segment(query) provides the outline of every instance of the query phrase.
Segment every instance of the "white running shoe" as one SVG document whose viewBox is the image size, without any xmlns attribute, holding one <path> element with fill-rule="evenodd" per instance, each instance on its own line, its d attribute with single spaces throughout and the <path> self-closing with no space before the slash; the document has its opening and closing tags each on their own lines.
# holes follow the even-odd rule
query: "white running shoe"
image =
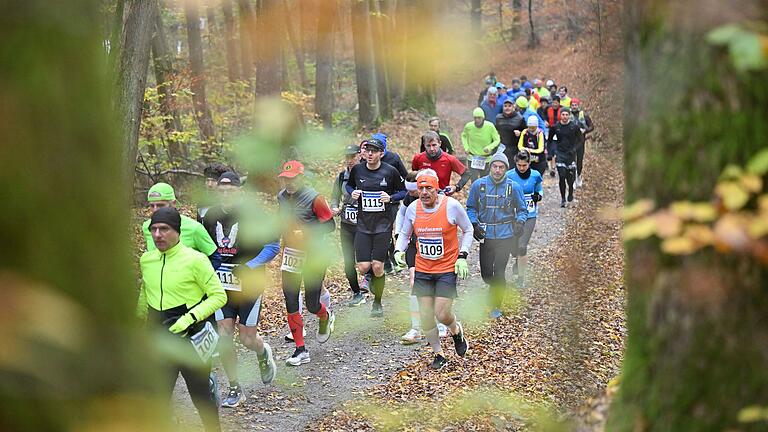
<svg viewBox="0 0 768 432">
<path fill-rule="evenodd" d="M 310 363 L 310 358 L 309 354 L 307 350 L 303 348 L 300 351 L 298 347 L 294 352 L 292 356 L 286 359 L 286 364 L 290 366 L 298 366 L 302 364 Z"/>
<path fill-rule="evenodd" d="M 321 320 L 316 334 L 316 340 L 320 343 L 324 343 L 328 341 L 332 332 L 334 331 L 335 315 L 334 313 L 330 313 L 328 318 L 325 322 L 325 325 Z"/>
<path fill-rule="evenodd" d="M 576 176 L 575 187 L 580 188 L 581 188 L 583 183 L 582 182 L 582 176 L 580 175 Z"/>
<path fill-rule="evenodd" d="M 401 337 L 401 343 L 404 345 L 409 345 L 417 343 L 423 340 L 424 336 L 419 329 L 411 328 L 408 332 Z"/>
</svg>

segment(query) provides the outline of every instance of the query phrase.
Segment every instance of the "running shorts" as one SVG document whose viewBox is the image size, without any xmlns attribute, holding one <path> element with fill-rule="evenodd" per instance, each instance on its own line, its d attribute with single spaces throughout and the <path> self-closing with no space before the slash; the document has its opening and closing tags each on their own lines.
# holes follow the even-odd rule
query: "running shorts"
<svg viewBox="0 0 768 432">
<path fill-rule="evenodd" d="M 412 294 L 418 297 L 422 297 L 426 296 L 431 297 L 457 298 L 457 276 L 455 272 L 445 273 L 424 273 L 417 270 L 415 274 L 414 284 Z"/>
<path fill-rule="evenodd" d="M 368 262 L 375 261 L 384 262 L 386 261 L 391 240 L 391 233 L 389 232 L 372 234 L 357 232 L 354 240 L 356 262 Z"/>
<path fill-rule="evenodd" d="M 215 312 L 215 318 L 218 322 L 224 319 L 237 319 L 239 316 L 239 324 L 248 327 L 256 327 L 259 321 L 261 306 L 261 302 L 262 296 L 260 295 L 254 299 L 242 295 L 242 293 L 235 291 L 227 291 L 226 293 L 228 298 L 227 303 L 220 309 Z"/>
</svg>

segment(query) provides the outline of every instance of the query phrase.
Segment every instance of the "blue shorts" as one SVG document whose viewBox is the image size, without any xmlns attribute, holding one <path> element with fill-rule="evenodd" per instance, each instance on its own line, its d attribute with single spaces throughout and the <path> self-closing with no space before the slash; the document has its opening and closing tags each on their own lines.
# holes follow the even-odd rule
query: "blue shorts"
<svg viewBox="0 0 768 432">
<path fill-rule="evenodd" d="M 418 297 L 434 297 L 457 298 L 457 276 L 455 272 L 445 273 L 427 273 L 415 271 L 415 276 L 412 294 Z"/>
</svg>

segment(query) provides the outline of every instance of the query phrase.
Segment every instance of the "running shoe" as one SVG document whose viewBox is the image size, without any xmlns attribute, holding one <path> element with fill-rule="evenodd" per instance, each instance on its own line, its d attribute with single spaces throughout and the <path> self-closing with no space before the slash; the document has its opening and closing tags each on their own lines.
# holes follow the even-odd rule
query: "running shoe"
<svg viewBox="0 0 768 432">
<path fill-rule="evenodd" d="M 370 292 L 370 286 L 369 288 L 370 282 L 370 274 L 365 274 L 360 283 L 360 288 L 362 293 L 365 294 Z"/>
<path fill-rule="evenodd" d="M 580 188 L 581 188 L 583 183 L 582 180 L 582 176 L 580 175 L 576 176 L 575 187 Z"/>
<path fill-rule="evenodd" d="M 566 208 L 566 201 L 564 200 L 562 200 L 560 206 L 562 208 Z"/>
<path fill-rule="evenodd" d="M 232 408 L 236 407 L 245 401 L 245 397 L 240 386 L 230 386 L 227 396 L 223 401 L 221 407 L 227 407 Z"/>
<path fill-rule="evenodd" d="M 318 329 L 316 335 L 316 340 L 320 343 L 324 343 L 328 341 L 332 332 L 334 331 L 335 315 L 334 313 L 329 313 L 328 319 L 324 320 L 319 320 Z"/>
<path fill-rule="evenodd" d="M 439 337 L 442 338 L 447 336 L 449 332 L 448 331 L 448 327 L 443 324 L 438 322 L 437 325 L 439 333 Z"/>
<path fill-rule="evenodd" d="M 549 173 L 550 177 L 555 177 L 555 170 L 551 169 L 550 168 Z"/>
<path fill-rule="evenodd" d="M 352 307 L 360 306 L 361 305 L 366 303 L 366 298 L 362 291 L 361 292 L 355 293 L 353 295 L 351 299 L 349 300 L 348 305 Z"/>
<path fill-rule="evenodd" d="M 574 198 L 573 191 L 569 191 L 568 197 L 567 201 L 569 202 L 573 202 Z"/>
<path fill-rule="evenodd" d="M 286 364 L 290 366 L 298 366 L 302 364 L 310 363 L 310 357 L 308 352 L 305 347 L 297 347 L 292 356 L 286 359 Z"/>
<path fill-rule="evenodd" d="M 383 317 L 384 313 L 383 312 L 382 304 L 374 302 L 372 308 L 370 316 L 373 317 Z"/>
<path fill-rule="evenodd" d="M 464 357 L 469 347 L 468 341 L 466 340 L 461 323 L 456 323 L 459 328 L 459 333 L 455 335 L 452 335 L 456 352 L 460 357 Z"/>
<path fill-rule="evenodd" d="M 262 382 L 265 384 L 270 384 L 274 380 L 276 372 L 276 365 L 271 347 L 268 343 L 264 342 L 264 354 L 263 358 L 259 358 L 258 361 Z"/>
<path fill-rule="evenodd" d="M 439 370 L 443 368 L 447 363 L 448 362 L 446 358 L 439 354 L 436 354 L 434 359 L 432 363 L 431 363 L 429 367 L 434 370 Z"/>
<path fill-rule="evenodd" d="M 490 317 L 493 319 L 498 319 L 502 317 L 503 315 L 503 313 L 498 309 L 493 309 L 490 313 Z"/>
<path fill-rule="evenodd" d="M 291 332 L 289 331 L 284 337 L 285 342 L 294 342 L 294 338 Z M 303 336 L 306 336 L 306 329 L 304 329 L 302 330 Z"/>
<path fill-rule="evenodd" d="M 222 404 L 222 400 L 221 395 L 219 392 L 219 387 L 217 378 L 215 372 L 212 371 L 209 375 L 209 392 L 211 397 L 215 402 L 217 407 L 220 407 Z"/>
<path fill-rule="evenodd" d="M 401 343 L 404 345 L 411 345 L 419 342 L 424 340 L 424 336 L 419 329 L 411 328 L 408 332 L 401 337 Z"/>
</svg>

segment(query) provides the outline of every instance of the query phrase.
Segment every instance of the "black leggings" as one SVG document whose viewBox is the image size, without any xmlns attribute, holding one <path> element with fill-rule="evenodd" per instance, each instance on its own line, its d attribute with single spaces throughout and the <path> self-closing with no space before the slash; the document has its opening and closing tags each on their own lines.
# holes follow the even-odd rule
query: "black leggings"
<svg viewBox="0 0 768 432">
<path fill-rule="evenodd" d="M 512 238 L 505 239 L 486 239 L 480 245 L 479 256 L 482 280 L 490 286 L 491 301 L 492 305 L 497 308 L 501 306 L 506 286 L 505 270 L 509 260 L 510 255 L 516 247 L 516 241 Z"/>
<path fill-rule="evenodd" d="M 548 167 L 546 159 L 545 159 L 543 154 L 538 157 L 541 159 L 537 162 L 531 164 L 531 169 L 538 171 L 542 176 L 544 176 L 548 169 Z"/>
<path fill-rule="evenodd" d="M 559 187 L 562 201 L 566 200 L 566 181 L 567 183 L 569 196 L 572 197 L 573 196 L 574 184 L 576 173 L 576 169 L 558 165 L 557 169 L 559 180 Z"/>
<path fill-rule="evenodd" d="M 209 362 L 202 368 L 190 368 L 186 366 L 176 365 L 172 365 L 168 370 L 166 386 L 165 391 L 169 398 L 172 394 L 179 372 L 182 375 L 193 403 L 199 413 L 206 431 L 220 431 L 220 426 L 218 408 L 216 401 L 216 396 L 211 393 L 209 386 L 209 377 L 211 370 L 211 363 Z M 196 355 L 192 349 L 191 355 Z"/>
<path fill-rule="evenodd" d="M 585 143 L 582 142 L 579 146 L 577 146 L 576 152 L 576 156 L 577 172 L 580 177 L 582 173 L 583 163 L 585 152 Z"/>
<path fill-rule="evenodd" d="M 358 276 L 356 268 L 355 251 L 354 243 L 356 232 L 356 226 L 354 225 L 342 223 L 340 231 L 341 246 L 344 262 L 344 271 L 352 291 L 356 293 L 360 292 Z"/>
<path fill-rule="evenodd" d="M 299 311 L 299 297 L 302 281 L 304 282 L 305 294 L 305 302 L 307 310 L 313 314 L 317 314 L 321 308 L 320 298 L 325 274 L 325 268 L 319 269 L 315 267 L 313 272 L 305 269 L 303 273 L 297 273 L 282 271 L 282 286 L 286 305 L 287 313 L 291 314 Z"/>
</svg>

